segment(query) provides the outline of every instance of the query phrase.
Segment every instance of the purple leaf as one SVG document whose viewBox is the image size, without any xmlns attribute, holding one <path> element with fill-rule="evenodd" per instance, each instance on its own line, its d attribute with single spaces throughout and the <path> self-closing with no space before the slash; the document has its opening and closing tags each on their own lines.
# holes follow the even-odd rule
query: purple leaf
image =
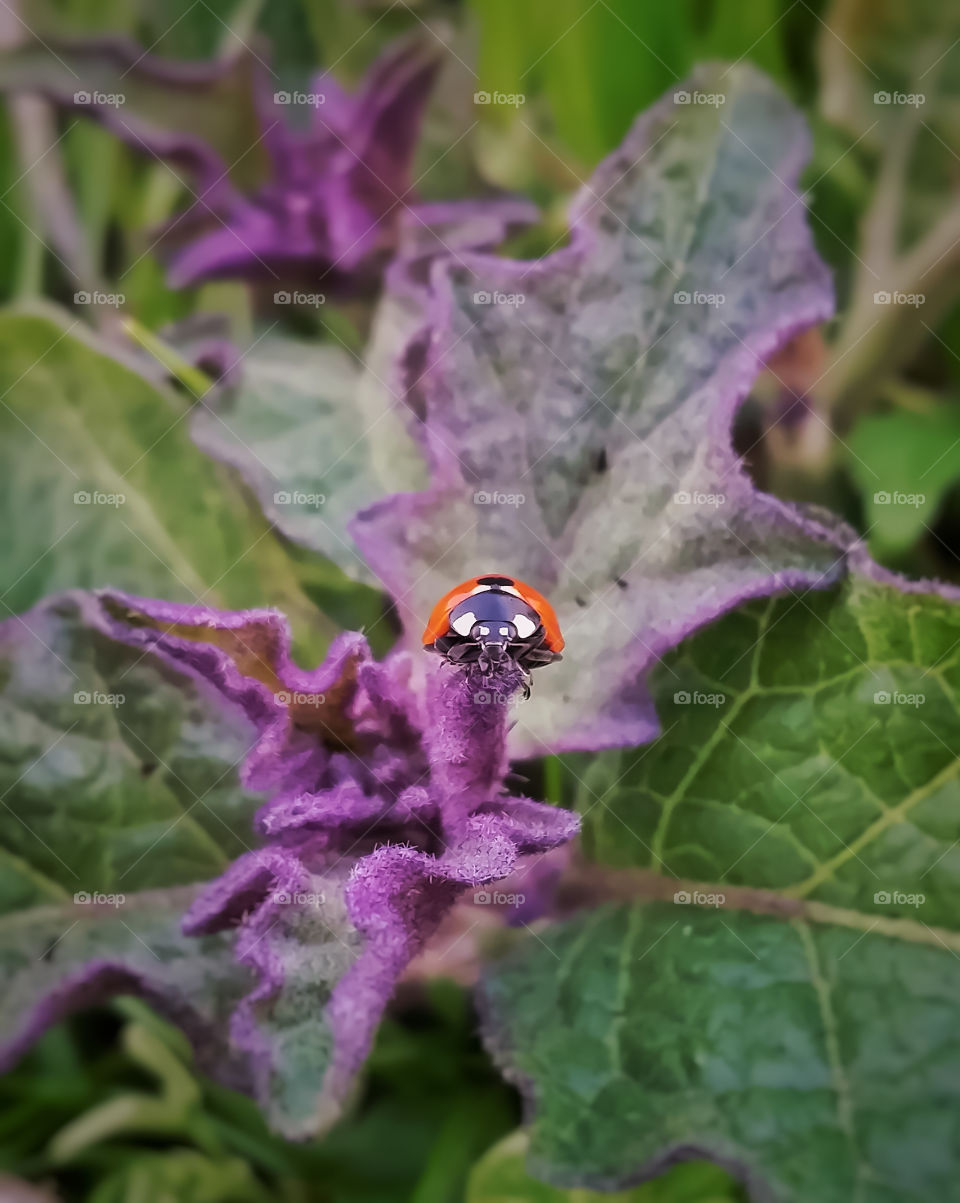
<svg viewBox="0 0 960 1203">
<path fill-rule="evenodd" d="M 232 974 L 232 1013 L 220 1063 L 239 1067 L 274 1125 L 290 1135 L 311 1135 L 331 1122 L 367 1052 L 397 980 L 465 888 L 508 876 L 520 857 L 561 846 L 575 834 L 579 823 L 571 813 L 505 794 L 508 706 L 522 685 L 522 673 L 511 663 L 484 677 L 435 661 L 424 694 L 414 690 L 411 660 L 404 651 L 375 663 L 361 634 L 338 636 L 322 666 L 304 671 L 291 662 L 287 622 L 275 611 L 224 612 L 103 591 L 80 608 L 93 639 L 134 650 L 135 662 L 164 667 L 167 677 L 208 707 L 214 698 L 248 721 L 253 741 L 240 774 L 243 785 L 269 795 L 254 822 L 266 845 L 245 852 L 193 900 L 182 922 L 186 941 L 230 941 L 243 974 Z M 83 1001 L 85 984 L 95 980 L 98 998 L 130 987 L 153 998 L 153 976 L 129 969 L 129 930 L 117 924 L 96 939 L 99 966 L 88 967 L 75 946 L 64 985 L 57 974 L 24 974 L 17 995 L 19 1009 L 35 1008 L 6 1056 L 17 1056 L 39 1030 Z M 175 955 L 189 979 L 191 955 L 178 942 Z M 253 981 L 243 994 L 235 985 Z"/>
<path fill-rule="evenodd" d="M 352 528 L 357 545 L 397 601 L 413 644 L 434 601 L 455 582 L 485 571 L 513 573 L 544 591 L 556 607 L 568 643 L 564 659 L 518 720 L 513 750 L 526 754 L 644 743 L 658 725 L 642 678 L 650 665 L 684 636 L 744 600 L 782 590 L 827 584 L 842 573 L 849 531 L 755 490 L 731 446 L 730 423 L 764 362 L 799 331 L 830 316 L 833 300 L 828 275 L 812 244 L 797 183 L 810 143 L 800 114 L 764 77 L 745 66 L 701 69 L 684 90 L 723 99 L 715 104 L 683 104 L 668 96 L 639 120 L 621 148 L 602 163 L 574 203 L 571 244 L 536 263 L 466 253 L 432 268 L 429 339 L 416 330 L 398 363 L 419 363 L 428 373 L 411 401 L 426 418 L 418 430 L 433 468 L 429 490 L 390 498 L 360 513 Z"/>
<path fill-rule="evenodd" d="M 396 43 L 373 64 L 356 91 L 348 95 L 329 74 L 317 76 L 305 93 L 275 91 L 266 65 L 251 52 L 217 64 L 172 62 L 150 56 L 129 40 L 118 38 L 68 44 L 31 42 L 0 54 L 0 90 L 36 92 L 99 121 L 139 152 L 183 171 L 194 201 L 167 225 L 164 235 L 171 285 L 181 288 L 215 278 L 308 282 L 330 292 L 363 290 L 374 284 L 394 245 L 398 219 L 412 199 L 411 167 L 422 116 L 440 63 L 436 49 L 411 40 Z M 296 121 L 305 109 L 309 119 Z"/>
</svg>

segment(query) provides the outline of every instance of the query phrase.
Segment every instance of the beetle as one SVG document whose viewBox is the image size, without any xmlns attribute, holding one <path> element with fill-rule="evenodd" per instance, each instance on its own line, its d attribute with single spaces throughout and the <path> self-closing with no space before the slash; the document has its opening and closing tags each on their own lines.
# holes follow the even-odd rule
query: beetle
<svg viewBox="0 0 960 1203">
<path fill-rule="evenodd" d="M 560 659 L 564 643 L 554 609 L 540 592 L 514 577 L 501 574 L 489 574 L 469 579 L 450 590 L 435 605 L 423 634 L 424 649 L 441 654 L 448 662 L 464 665 L 477 664 L 486 674 L 495 663 L 510 657 L 525 672 Z"/>
</svg>

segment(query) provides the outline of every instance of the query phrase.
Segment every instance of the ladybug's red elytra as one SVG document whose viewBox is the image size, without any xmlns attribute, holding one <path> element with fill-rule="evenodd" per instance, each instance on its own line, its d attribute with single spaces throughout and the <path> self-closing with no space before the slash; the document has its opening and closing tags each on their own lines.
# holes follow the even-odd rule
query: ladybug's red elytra
<svg viewBox="0 0 960 1203">
<path fill-rule="evenodd" d="M 437 652 L 454 664 L 476 664 L 486 673 L 496 661 L 511 658 L 525 671 L 560 659 L 564 643 L 555 612 L 550 604 L 537 590 L 513 577 L 500 574 L 489 574 L 470 579 L 450 590 L 435 606 L 422 636 L 425 649 Z"/>
</svg>

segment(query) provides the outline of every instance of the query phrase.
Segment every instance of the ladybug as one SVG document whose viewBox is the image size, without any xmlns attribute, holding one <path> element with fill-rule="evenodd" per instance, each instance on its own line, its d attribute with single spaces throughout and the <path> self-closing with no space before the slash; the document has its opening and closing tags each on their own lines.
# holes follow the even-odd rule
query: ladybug
<svg viewBox="0 0 960 1203">
<path fill-rule="evenodd" d="M 553 607 L 539 592 L 523 582 L 506 575 L 492 574 L 472 578 L 450 590 L 435 606 L 423 634 L 424 648 L 442 654 L 449 662 L 467 665 L 477 663 L 482 672 L 489 672 L 492 664 L 510 657 L 525 671 L 560 659 L 564 643 Z"/>
</svg>

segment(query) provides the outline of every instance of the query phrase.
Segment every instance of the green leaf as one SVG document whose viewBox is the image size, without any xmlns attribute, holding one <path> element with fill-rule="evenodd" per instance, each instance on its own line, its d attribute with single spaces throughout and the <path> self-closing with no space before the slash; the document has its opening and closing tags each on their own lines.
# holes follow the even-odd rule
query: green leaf
<svg viewBox="0 0 960 1203">
<path fill-rule="evenodd" d="M 699 57 L 712 57 L 728 60 L 738 60 L 743 56 L 785 83 L 791 80 L 783 52 L 785 32 L 783 23 L 790 11 L 783 11 L 779 0 L 757 0 L 747 5 L 734 0 L 713 0 L 706 33 L 699 46 Z"/>
<path fill-rule="evenodd" d="M 554 1187 L 531 1176 L 525 1166 L 529 1145 L 529 1135 L 521 1129 L 499 1142 L 475 1166 L 470 1177 L 465 1203 L 735 1203 L 743 1197 L 730 1176 L 716 1166 L 700 1162 L 692 1162 L 676 1167 L 649 1183 L 620 1192 L 612 1193 Z"/>
<path fill-rule="evenodd" d="M 563 1183 L 610 1187 L 662 1168 L 671 1155 L 716 1159 L 742 1175 L 756 1200 L 832 1203 L 913 1203 L 957 1200 L 957 1117 L 960 1100 L 960 1047 L 956 1019 L 960 957 L 953 951 L 882 933 L 719 910 L 640 903 L 599 909 L 594 915 L 549 929 L 504 965 L 486 985 L 486 1001 L 498 1026 L 492 1049 L 518 1079 L 529 1082 L 537 1109 L 531 1144 L 531 1170 Z"/>
<path fill-rule="evenodd" d="M 849 451 L 848 467 L 862 494 L 871 551 L 879 557 L 902 555 L 934 523 L 947 491 L 960 479 L 960 405 L 941 405 L 924 414 L 902 410 L 862 418 L 845 440 Z"/>
<path fill-rule="evenodd" d="M 680 5 L 638 5 L 630 0 L 606 0 L 602 5 L 586 0 L 536 0 L 510 5 L 498 0 L 472 4 L 480 29 L 479 89 L 522 94 L 532 104 L 536 88 L 545 94 L 559 139 L 584 162 L 591 164 L 616 146 L 638 111 L 645 107 L 690 68 L 694 22 L 688 7 Z M 507 110 L 526 124 L 536 119 L 524 106 Z M 495 119 L 502 116 L 499 106 L 492 105 L 486 115 Z"/>
<path fill-rule="evenodd" d="M 288 557 L 269 529 L 233 485 L 228 473 L 209 461 L 189 440 L 187 405 L 81 339 L 77 321 L 65 328 L 46 317 L 9 314 L 0 317 L 0 497 L 6 512 L 19 515 L 0 532 L 0 556 L 9 582 L 1 599 L 6 613 L 23 611 L 43 596 L 63 588 L 112 586 L 142 594 L 232 608 L 278 605 L 290 616 L 299 637 L 299 649 L 312 666 L 330 640 L 330 627 L 304 597 Z"/>
<path fill-rule="evenodd" d="M 391 315 L 396 303 L 385 301 L 366 373 L 345 351 L 333 346 L 277 338 L 260 343 L 242 360 L 242 381 L 212 406 L 202 406 L 193 417 L 193 433 L 199 445 L 214 457 L 235 465 L 259 498 L 265 514 L 286 537 L 330 558 L 352 577 L 366 582 L 373 579 L 347 533 L 347 524 L 356 512 L 387 493 L 422 488 L 426 474 L 423 458 L 407 430 L 398 407 L 376 375 L 378 348 L 397 328 Z"/>
<path fill-rule="evenodd" d="M 253 738 L 245 720 L 185 673 L 178 673 L 158 657 L 106 637 L 90 619 L 90 606 L 77 594 L 52 600 L 21 619 L 7 619 L 0 634 L 0 913 L 84 893 L 125 893 L 211 878 L 250 845 L 250 820 L 259 799 L 239 784 L 239 766 Z"/>
<path fill-rule="evenodd" d="M 695 879 L 780 890 L 881 917 L 896 914 L 954 928 L 960 911 L 960 809 L 960 721 L 956 697 L 960 676 L 960 607 L 934 594 L 903 594 L 894 588 L 855 578 L 839 592 L 795 596 L 741 609 L 693 640 L 655 674 L 654 691 L 666 734 L 645 751 L 600 756 L 577 801 L 584 814 L 585 838 L 596 860 Z M 925 894 L 921 912 L 911 904 L 874 903 L 876 892 Z"/>
<path fill-rule="evenodd" d="M 545 929 L 495 969 L 484 987 L 494 1052 L 535 1103 L 532 1167 L 555 1182 L 613 1188 L 655 1171 L 672 1156 L 703 1156 L 735 1168 L 756 1197 L 786 1203 L 902 1203 L 960 1199 L 960 1047 L 955 1014 L 960 981 L 960 607 L 933 593 L 911 593 L 855 576 L 840 590 L 749 605 L 689 641 L 654 673 L 653 685 L 664 734 L 646 750 L 597 757 L 579 787 L 586 848 L 598 865 L 583 872 L 594 894 L 636 900 Z"/>
</svg>

